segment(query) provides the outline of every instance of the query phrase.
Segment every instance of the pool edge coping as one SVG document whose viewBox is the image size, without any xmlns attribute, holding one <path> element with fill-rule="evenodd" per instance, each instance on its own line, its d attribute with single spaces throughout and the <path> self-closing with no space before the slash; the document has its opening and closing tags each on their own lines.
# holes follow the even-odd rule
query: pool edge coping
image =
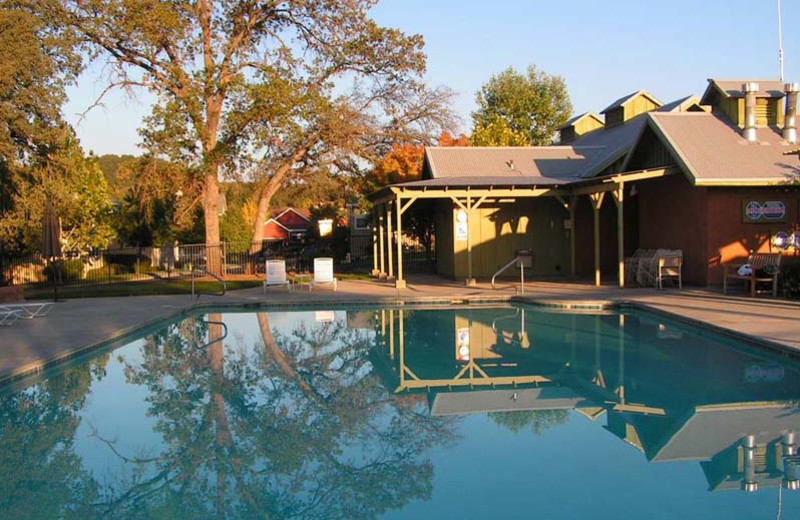
<svg viewBox="0 0 800 520">
<path fill-rule="evenodd" d="M 800 349 L 775 341 L 741 332 L 728 328 L 661 309 L 651 304 L 623 298 L 596 300 L 569 300 L 538 298 L 521 295 L 506 295 L 500 296 L 455 298 L 451 297 L 385 298 L 363 298 L 347 299 L 335 302 L 303 301 L 272 302 L 236 301 L 219 302 L 207 301 L 196 301 L 178 308 L 173 312 L 162 314 L 147 321 L 124 328 L 103 339 L 81 346 L 65 350 L 49 357 L 27 363 L 0 376 L 0 389 L 120 341 L 139 332 L 200 310 L 234 308 L 265 308 L 270 309 L 293 308 L 313 308 L 332 303 L 339 307 L 355 307 L 367 305 L 390 305 L 402 307 L 411 307 L 427 305 L 440 306 L 518 303 L 534 306 L 576 311 L 595 311 L 625 309 L 642 310 L 684 324 L 692 326 L 761 348 L 765 348 L 780 355 L 800 359 Z"/>
</svg>

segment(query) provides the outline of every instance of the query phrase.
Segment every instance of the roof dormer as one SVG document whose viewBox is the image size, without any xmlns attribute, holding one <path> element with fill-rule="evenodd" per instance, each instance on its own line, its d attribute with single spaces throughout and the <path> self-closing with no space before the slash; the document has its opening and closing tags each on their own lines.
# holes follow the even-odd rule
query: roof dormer
<svg viewBox="0 0 800 520">
<path fill-rule="evenodd" d="M 566 144 L 571 142 L 580 136 L 598 129 L 603 128 L 604 124 L 600 116 L 592 112 L 586 112 L 572 118 L 559 128 L 560 144 Z"/>
<path fill-rule="evenodd" d="M 784 117 L 783 110 L 783 84 L 776 80 L 724 80 L 709 78 L 709 84 L 701 100 L 701 104 L 711 106 L 714 113 L 722 116 L 740 128 L 744 128 L 745 120 L 745 96 L 744 85 L 748 83 L 757 83 L 759 88 L 755 94 L 756 98 L 756 126 L 782 125 Z"/>
<path fill-rule="evenodd" d="M 605 117 L 605 126 L 610 127 L 622 124 L 640 114 L 655 110 L 662 106 L 662 103 L 656 98 L 644 90 L 640 90 L 631 94 L 625 96 L 615 101 L 601 112 Z"/>
</svg>

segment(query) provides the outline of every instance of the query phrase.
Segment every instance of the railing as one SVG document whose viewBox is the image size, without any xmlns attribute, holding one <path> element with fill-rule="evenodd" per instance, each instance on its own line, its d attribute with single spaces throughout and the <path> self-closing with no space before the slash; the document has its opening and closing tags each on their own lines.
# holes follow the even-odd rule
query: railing
<svg viewBox="0 0 800 520">
<path fill-rule="evenodd" d="M 221 277 L 213 273 L 204 267 L 195 265 L 191 270 L 191 293 L 193 298 L 199 298 L 201 294 L 206 294 L 214 296 L 224 296 L 227 289 L 226 281 Z M 197 292 L 196 294 L 195 281 L 196 277 L 195 274 L 197 271 L 204 273 L 218 281 L 222 284 L 222 291 L 218 293 L 204 292 L 203 293 Z"/>
<path fill-rule="evenodd" d="M 517 265 L 520 270 L 520 285 L 519 294 L 524 294 L 524 271 L 525 267 L 530 267 L 530 263 L 532 258 L 532 253 L 528 250 L 519 250 L 514 258 L 495 273 L 494 274 L 491 279 L 492 290 L 496 288 L 495 283 L 497 276 L 499 275 L 513 265 Z"/>
<path fill-rule="evenodd" d="M 220 337 L 213 339 L 200 345 L 196 335 L 194 337 L 194 345 L 196 349 L 200 350 L 204 350 L 210 346 L 222 341 L 226 339 L 228 335 L 228 328 L 225 322 L 219 321 L 214 321 L 208 320 L 204 322 L 207 325 L 218 325 L 223 329 L 223 333 Z M 195 332 L 194 327 L 192 330 L 194 335 Z"/>
</svg>

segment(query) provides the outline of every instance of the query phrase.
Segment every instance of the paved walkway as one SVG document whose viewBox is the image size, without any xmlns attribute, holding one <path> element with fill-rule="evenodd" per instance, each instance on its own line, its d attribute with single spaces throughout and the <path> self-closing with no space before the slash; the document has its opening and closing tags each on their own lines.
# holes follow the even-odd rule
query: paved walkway
<svg viewBox="0 0 800 520">
<path fill-rule="evenodd" d="M 187 295 L 75 299 L 57 304 L 47 317 L 19 321 L 13 326 L 0 328 L 0 382 L 72 356 L 84 349 L 124 335 L 145 325 L 154 325 L 192 308 L 197 303 Z M 544 282 L 534 282 L 526 286 L 525 299 L 541 303 L 559 303 L 594 302 L 598 304 L 630 302 L 679 316 L 687 321 L 702 322 L 732 333 L 800 352 L 800 303 L 762 298 L 752 299 L 741 296 L 727 296 L 700 289 L 657 291 L 643 288 L 621 290 L 612 286 L 594 287 L 587 284 Z M 202 296 L 199 305 L 328 304 L 355 302 L 394 302 L 409 300 L 449 303 L 456 301 L 505 301 L 517 294 L 515 287 L 507 283 L 493 291 L 488 283 L 471 287 L 434 276 L 410 277 L 408 288 L 397 290 L 391 284 L 368 280 L 341 281 L 337 292 L 320 288 L 312 293 L 301 287 L 290 293 L 282 288 L 271 288 L 265 294 L 258 288 L 231 292 L 223 297 Z"/>
</svg>

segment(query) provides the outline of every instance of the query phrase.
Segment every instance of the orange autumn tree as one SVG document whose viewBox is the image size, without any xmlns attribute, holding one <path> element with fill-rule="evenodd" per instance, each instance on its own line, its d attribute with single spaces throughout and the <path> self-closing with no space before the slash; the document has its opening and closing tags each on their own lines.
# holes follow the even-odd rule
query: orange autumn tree
<svg viewBox="0 0 800 520">
<path fill-rule="evenodd" d="M 371 193 L 385 186 L 393 184 L 421 180 L 425 146 L 421 144 L 398 143 L 393 145 L 391 150 L 376 163 L 373 168 L 365 177 L 364 193 Z M 411 206 L 405 220 L 404 228 L 424 247 L 428 261 L 433 261 L 433 239 L 435 233 L 433 215 L 432 200 L 419 200 Z M 470 146 L 469 138 L 461 133 L 457 138 L 448 132 L 443 132 L 438 140 L 438 146 Z"/>
<path fill-rule="evenodd" d="M 373 192 L 388 185 L 413 181 L 421 179 L 424 151 L 425 147 L 421 144 L 403 143 L 395 143 L 389 152 L 379 160 L 365 178 L 365 193 Z M 438 146 L 470 146 L 469 138 L 461 133 L 457 138 L 448 132 L 443 132 L 438 140 Z"/>
</svg>

